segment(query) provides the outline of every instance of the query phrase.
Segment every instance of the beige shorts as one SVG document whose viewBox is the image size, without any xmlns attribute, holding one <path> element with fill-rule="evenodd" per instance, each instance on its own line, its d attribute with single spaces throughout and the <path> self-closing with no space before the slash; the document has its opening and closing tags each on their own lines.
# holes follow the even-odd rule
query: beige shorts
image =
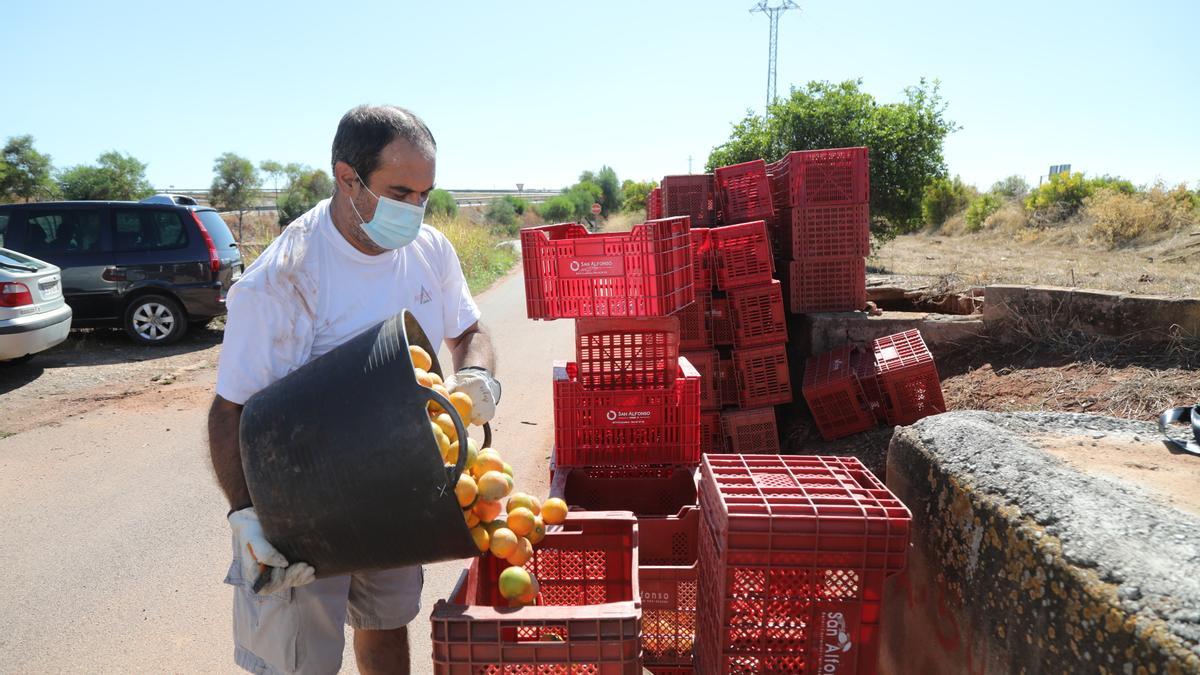
<svg viewBox="0 0 1200 675">
<path fill-rule="evenodd" d="M 236 664 L 249 672 L 270 675 L 297 673 L 322 675 L 336 672 L 340 669 L 344 645 L 344 626 L 347 622 L 356 629 L 383 630 L 404 627 L 419 614 L 424 569 L 418 566 L 319 579 L 309 585 L 264 595 L 254 594 L 250 587 L 254 580 L 242 579 L 241 564 L 236 551 L 225 582 L 234 586 L 233 625 Z"/>
</svg>

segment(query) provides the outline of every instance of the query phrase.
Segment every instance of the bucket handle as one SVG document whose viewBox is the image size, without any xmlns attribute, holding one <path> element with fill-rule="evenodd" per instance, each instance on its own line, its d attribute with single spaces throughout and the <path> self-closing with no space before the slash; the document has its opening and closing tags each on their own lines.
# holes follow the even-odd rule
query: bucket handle
<svg viewBox="0 0 1200 675">
<path fill-rule="evenodd" d="M 427 388 L 425 392 L 429 399 L 438 404 L 451 418 L 456 428 L 457 438 L 462 439 L 468 439 L 469 437 L 464 424 L 458 412 L 447 398 L 431 388 Z M 468 453 L 463 451 L 465 440 L 460 442 L 460 450 L 458 454 L 456 466 L 447 470 L 448 488 L 453 490 L 465 468 L 466 457 Z"/>
</svg>

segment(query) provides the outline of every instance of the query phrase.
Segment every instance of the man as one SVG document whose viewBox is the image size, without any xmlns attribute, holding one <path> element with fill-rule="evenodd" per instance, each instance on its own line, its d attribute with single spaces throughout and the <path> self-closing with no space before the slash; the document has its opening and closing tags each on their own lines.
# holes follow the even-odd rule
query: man
<svg viewBox="0 0 1200 675">
<path fill-rule="evenodd" d="M 254 673 L 336 673 L 342 662 L 344 622 L 354 626 L 354 651 L 362 673 L 406 673 L 409 669 L 406 624 L 418 614 L 423 575 L 420 566 L 313 580 L 316 571 L 302 561 L 288 561 L 267 542 L 248 494 L 242 469 L 238 435 L 242 406 L 254 393 L 375 324 L 407 308 L 414 313 L 436 350 L 444 338 L 452 353 L 456 375 L 446 380 L 450 389 L 467 392 L 474 401 L 473 423 L 490 421 L 500 396 L 490 338 L 479 323 L 479 312 L 467 288 L 457 255 L 444 235 L 422 222 L 425 202 L 434 185 L 436 144 L 426 125 L 410 111 L 392 106 L 360 106 L 345 113 L 331 147 L 335 194 L 296 220 L 266 249 L 229 293 L 227 326 L 209 424 L 211 458 L 219 484 L 229 501 L 234 555 L 226 582 L 235 586 L 234 611 L 235 662 Z M 260 564 L 268 566 L 269 582 L 257 595 L 252 589 Z"/>
</svg>

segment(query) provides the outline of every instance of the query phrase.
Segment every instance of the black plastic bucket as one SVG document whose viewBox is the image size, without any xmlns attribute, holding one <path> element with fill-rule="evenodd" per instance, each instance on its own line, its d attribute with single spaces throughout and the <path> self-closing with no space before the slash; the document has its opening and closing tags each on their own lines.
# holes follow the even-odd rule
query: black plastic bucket
<svg viewBox="0 0 1200 675">
<path fill-rule="evenodd" d="M 459 438 L 468 438 L 463 422 L 446 398 L 417 382 L 407 347 L 418 344 L 432 356 L 434 372 L 441 374 L 435 351 L 414 317 L 406 310 L 362 333 L 255 394 L 244 406 L 240 429 L 243 466 L 249 491 L 267 538 L 288 560 L 309 562 L 320 577 L 478 556 L 453 490 L 468 454 L 460 451 L 456 468 L 445 468 L 425 408 L 433 399 L 452 416 Z"/>
</svg>

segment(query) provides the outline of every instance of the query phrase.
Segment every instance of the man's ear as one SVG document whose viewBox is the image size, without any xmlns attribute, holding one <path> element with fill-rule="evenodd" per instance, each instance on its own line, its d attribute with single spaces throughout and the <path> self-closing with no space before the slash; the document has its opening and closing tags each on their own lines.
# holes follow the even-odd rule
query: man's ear
<svg viewBox="0 0 1200 675">
<path fill-rule="evenodd" d="M 341 189 L 348 191 L 356 185 L 359 180 L 353 168 L 347 162 L 338 160 L 334 166 L 334 176 L 337 186 Z"/>
</svg>

